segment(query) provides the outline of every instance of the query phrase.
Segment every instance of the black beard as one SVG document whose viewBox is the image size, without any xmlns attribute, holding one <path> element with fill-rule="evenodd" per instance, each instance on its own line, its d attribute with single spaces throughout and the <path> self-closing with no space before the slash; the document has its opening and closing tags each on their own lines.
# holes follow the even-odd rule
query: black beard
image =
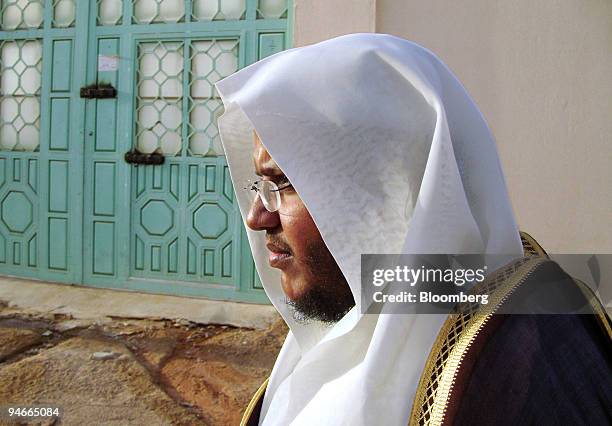
<svg viewBox="0 0 612 426">
<path fill-rule="evenodd" d="M 355 301 L 347 281 L 325 244 L 317 244 L 308 247 L 306 261 L 313 276 L 317 277 L 317 281 L 312 286 L 305 295 L 296 300 L 286 298 L 286 303 L 292 308 L 295 321 L 307 323 L 313 320 L 329 324 L 335 323 L 344 317 L 349 310 L 355 306 Z"/>
<path fill-rule="evenodd" d="M 296 301 L 290 299 L 286 299 L 286 303 L 293 311 L 293 317 L 297 322 L 304 323 L 308 323 L 312 321 L 317 321 L 331 325 L 337 322 L 345 316 L 355 304 L 351 293 L 350 303 L 347 301 L 339 301 L 329 300 L 327 295 L 319 294 L 313 289 L 305 296 Z"/>
</svg>

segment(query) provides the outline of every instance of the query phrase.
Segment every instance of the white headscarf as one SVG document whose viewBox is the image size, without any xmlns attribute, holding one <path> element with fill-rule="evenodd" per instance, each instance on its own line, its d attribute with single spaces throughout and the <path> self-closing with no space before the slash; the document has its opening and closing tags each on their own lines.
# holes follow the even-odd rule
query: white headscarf
<svg viewBox="0 0 612 426">
<path fill-rule="evenodd" d="M 312 45 L 283 51 L 247 67 L 216 84 L 226 110 L 218 124 L 243 219 L 251 206 L 243 183 L 254 178 L 252 130 L 256 130 L 264 146 L 295 187 L 348 282 L 358 305 L 332 328 L 296 322 L 284 301 L 279 271 L 268 266 L 264 232 L 247 231 L 255 263 L 267 295 L 291 328 L 272 372 L 261 411 L 260 424 L 326 424 L 369 425 L 377 423 L 406 425 L 420 374 L 444 318 L 440 315 L 361 315 L 360 257 L 361 253 L 479 253 L 508 255 L 508 260 L 522 255 L 521 243 L 509 201 L 493 137 L 483 117 L 458 80 L 434 54 L 416 44 L 394 36 L 368 33 L 343 36 Z"/>
</svg>

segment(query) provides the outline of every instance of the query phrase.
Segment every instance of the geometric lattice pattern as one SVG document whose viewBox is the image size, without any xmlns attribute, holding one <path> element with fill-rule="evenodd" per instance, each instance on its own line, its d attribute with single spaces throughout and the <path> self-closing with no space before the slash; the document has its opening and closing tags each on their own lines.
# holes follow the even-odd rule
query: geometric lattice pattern
<svg viewBox="0 0 612 426">
<path fill-rule="evenodd" d="M 182 110 L 183 88 L 183 42 L 159 42 L 146 42 L 138 44 L 138 58 L 137 127 L 137 147 L 140 152 L 147 153 L 158 152 L 168 155 L 175 155 L 181 151 L 182 141 Z"/>
<path fill-rule="evenodd" d="M 238 39 L 229 40 L 194 40 L 186 42 L 170 41 L 143 42 L 138 45 L 137 102 L 136 148 L 141 152 L 148 153 L 158 152 L 168 156 L 185 155 L 223 155 L 223 150 L 219 138 L 216 120 L 222 112 L 222 104 L 214 88 L 214 83 L 236 71 L 238 67 Z M 189 69 L 188 81 L 184 82 L 183 77 L 185 68 Z M 187 136 L 183 132 L 183 123 L 187 119 Z M 185 100 L 184 93 L 188 94 Z"/>
<path fill-rule="evenodd" d="M 204 40 L 191 42 L 191 56 L 189 114 L 189 155 L 223 155 L 224 152 L 220 140 L 217 125 L 217 119 L 223 112 L 222 103 L 214 87 L 214 83 L 221 79 L 234 73 L 238 68 L 238 40 Z"/>
<path fill-rule="evenodd" d="M 257 19 L 272 19 L 287 18 L 287 0 L 259 0 L 257 10 Z"/>
<path fill-rule="evenodd" d="M 132 22 L 137 24 L 160 23 L 176 23 L 185 21 L 186 11 L 186 0 L 133 0 L 133 11 Z M 216 21 L 243 20 L 246 16 L 246 0 L 191 0 L 191 19 L 195 21 Z M 98 25 L 117 25 L 121 23 L 122 9 L 122 0 L 97 0 L 98 8 Z M 282 19 L 287 17 L 287 0 L 257 0 L 257 19 Z"/>
<path fill-rule="evenodd" d="M 185 4 L 184 0 L 134 0 L 133 7 L 133 22 L 141 24 L 144 23 L 170 23 L 183 22 L 185 15 Z"/>
<path fill-rule="evenodd" d="M 122 20 L 123 6 L 123 0 L 97 0 L 98 5 L 98 9 L 97 24 L 102 25 L 108 26 L 117 25 L 121 24 Z"/>
<path fill-rule="evenodd" d="M 54 0 L 53 3 L 53 27 L 62 28 L 73 27 L 75 23 L 76 11 L 76 0 Z"/>
<path fill-rule="evenodd" d="M 43 26 L 44 8 L 44 0 L 1 0 L 1 30 L 28 29 L 39 28 Z"/>
<path fill-rule="evenodd" d="M 17 151 L 36 151 L 39 145 L 40 123 L 40 103 L 42 60 L 42 40 L 8 40 L 0 43 L 0 150 Z"/>
<path fill-rule="evenodd" d="M 194 0 L 192 16 L 194 20 L 206 21 L 219 20 L 240 20 L 245 18 L 246 6 L 246 0 Z"/>
</svg>

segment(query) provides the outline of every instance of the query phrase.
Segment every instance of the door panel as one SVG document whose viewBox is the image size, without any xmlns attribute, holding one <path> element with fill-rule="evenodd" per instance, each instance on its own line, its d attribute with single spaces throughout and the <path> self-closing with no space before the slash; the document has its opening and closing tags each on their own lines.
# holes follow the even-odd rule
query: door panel
<svg viewBox="0 0 612 426">
<path fill-rule="evenodd" d="M 91 123 L 104 123 L 95 130 L 96 150 L 90 150 L 95 172 L 85 179 L 93 189 L 93 180 L 103 182 L 94 187 L 96 196 L 86 208 L 91 214 L 88 239 L 94 239 L 89 257 L 93 260 L 84 280 L 94 285 L 215 298 L 265 302 L 265 297 L 255 271 L 215 121 L 223 113 L 221 101 L 214 89 L 215 82 L 256 60 L 286 48 L 287 2 L 273 8 L 268 1 L 244 1 L 192 2 L 143 0 L 125 4 L 119 13 L 116 1 L 99 1 L 95 41 L 89 43 L 94 47 L 99 69 L 102 60 L 108 65 L 116 58 L 116 71 L 89 70 L 97 83 L 110 83 L 119 90 L 117 100 L 99 99 L 89 112 Z M 122 155 L 129 150 L 164 156 L 164 165 L 126 164 Z M 113 128 L 116 134 L 100 134 Z"/>
<path fill-rule="evenodd" d="M 166 164 L 158 166 L 135 166 L 132 173 L 133 198 L 132 233 L 133 244 L 131 272 L 133 276 L 177 279 L 226 286 L 231 289 L 239 289 L 240 279 L 238 260 L 240 239 L 237 211 L 215 120 L 222 111 L 222 104 L 214 90 L 214 82 L 238 70 L 239 39 L 206 39 L 192 38 L 180 40 L 139 40 L 136 44 L 136 115 L 135 148 L 144 153 L 162 153 L 166 158 Z"/>
<path fill-rule="evenodd" d="M 30 277 L 46 280 L 78 283 L 82 281 L 81 262 L 76 255 L 81 249 L 82 199 L 82 154 L 77 131 L 84 123 L 75 111 L 82 110 L 79 99 L 73 96 L 74 90 L 84 77 L 84 65 L 75 60 L 76 33 L 85 29 L 76 25 L 75 1 L 56 1 L 5 0 L 0 3 L 0 258 L 0 274 Z"/>
</svg>

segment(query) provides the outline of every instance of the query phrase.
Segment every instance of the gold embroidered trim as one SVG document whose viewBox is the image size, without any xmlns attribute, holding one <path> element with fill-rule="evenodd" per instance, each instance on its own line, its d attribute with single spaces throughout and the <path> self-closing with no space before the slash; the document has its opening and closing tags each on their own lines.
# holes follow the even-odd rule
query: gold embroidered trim
<svg viewBox="0 0 612 426">
<path fill-rule="evenodd" d="M 526 232 L 519 232 L 524 252 L 524 258 L 512 263 L 481 283 L 481 288 L 490 294 L 489 308 L 476 313 L 472 311 L 449 315 L 440 331 L 431 351 L 419 382 L 409 421 L 410 425 L 437 425 L 442 423 L 456 374 L 464 356 L 476 337 L 478 333 L 487 322 L 500 303 L 514 290 L 543 259 L 547 259 L 548 255 L 539 243 Z M 476 294 L 482 292 L 475 289 Z M 527 265 L 531 258 L 532 262 Z"/>
<path fill-rule="evenodd" d="M 549 256 L 539 243 L 529 234 L 520 230 L 520 236 L 524 252 L 524 256 L 539 256 L 548 258 Z"/>
<path fill-rule="evenodd" d="M 246 426 L 248 423 L 253 413 L 255 407 L 265 392 L 270 378 L 266 378 L 266 380 L 262 383 L 253 396 L 250 401 L 246 408 L 240 423 L 240 426 Z"/>
<path fill-rule="evenodd" d="M 610 322 L 610 319 L 602 305 L 597 297 L 591 288 L 585 283 L 578 279 L 575 278 L 573 279 L 593 309 L 597 317 L 598 321 L 606 334 L 608 338 L 612 339 L 612 326 Z"/>
<path fill-rule="evenodd" d="M 541 264 L 548 261 L 547 257 L 531 256 L 515 261 L 500 270 L 481 283 L 474 287 L 474 294 L 489 294 L 489 304 L 482 309 L 476 304 L 459 314 L 450 314 L 441 329 L 429 355 L 418 386 L 409 422 L 410 425 L 441 425 L 444 420 L 449 400 L 459 368 L 465 355 L 480 331 L 499 307 L 530 274 Z"/>
</svg>

